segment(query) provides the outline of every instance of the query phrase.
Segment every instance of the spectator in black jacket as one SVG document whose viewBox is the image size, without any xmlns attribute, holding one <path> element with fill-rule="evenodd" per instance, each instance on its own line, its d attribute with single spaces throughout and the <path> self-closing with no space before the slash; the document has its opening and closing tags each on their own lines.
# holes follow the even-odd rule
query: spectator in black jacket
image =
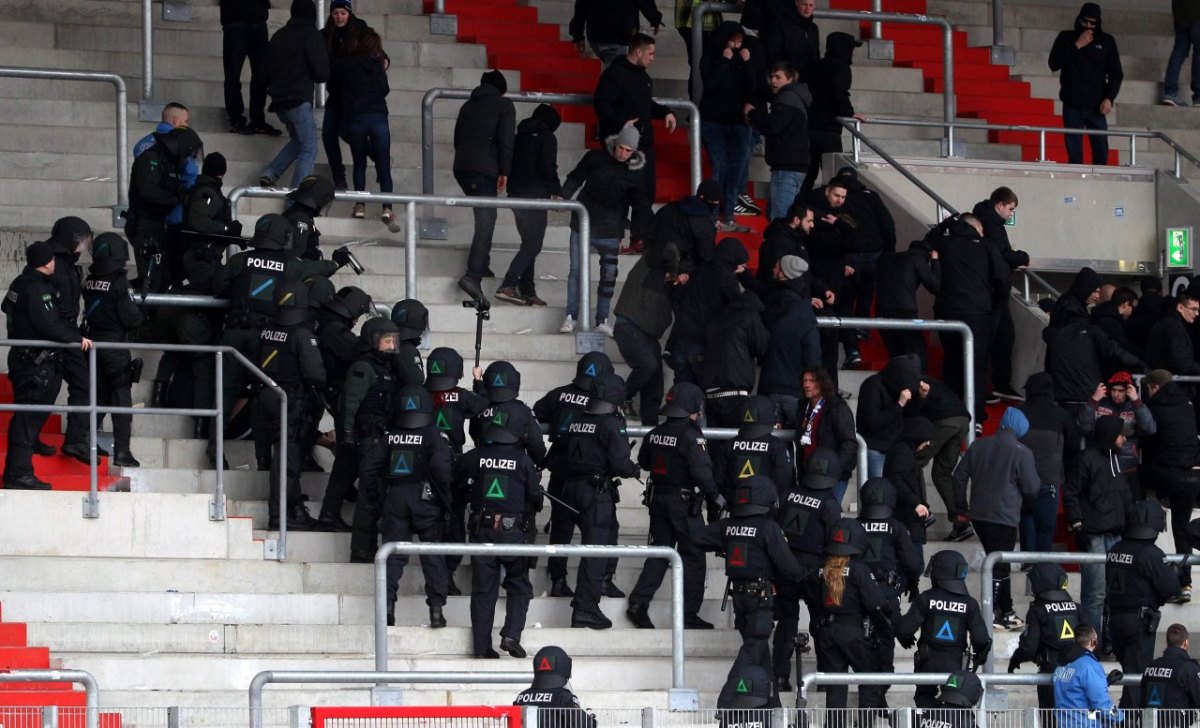
<svg viewBox="0 0 1200 728">
<path fill-rule="evenodd" d="M 985 241 L 995 247 L 1005 265 L 1004 277 L 1010 280 L 1012 271 L 1026 268 L 1029 263 L 1029 255 L 1024 251 L 1013 249 L 1008 239 L 1007 224 L 1018 206 L 1017 195 L 1009 188 L 1004 186 L 994 189 L 989 198 L 976 204 L 972 211 L 982 225 Z M 998 292 L 993 318 L 992 339 L 990 350 L 992 395 L 999 398 L 1018 401 L 1022 399 L 1012 384 L 1012 354 L 1015 342 L 1015 332 L 1006 289 Z"/>
<path fill-rule="evenodd" d="M 731 303 L 717 310 L 708 323 L 705 357 L 701 369 L 701 384 L 706 396 L 705 412 L 708 424 L 713 427 L 740 427 L 744 401 L 754 388 L 757 365 L 768 353 L 768 332 L 761 317 L 766 307 L 754 292 L 747 290 Z"/>
<path fill-rule="evenodd" d="M 1044 372 L 1037 372 L 1027 379 L 1024 387 L 1026 399 L 1018 408 L 1025 414 L 1030 428 L 1020 440 L 1033 454 L 1041 487 L 1033 501 L 1022 509 L 1019 531 L 1021 550 L 1041 552 L 1051 551 L 1058 509 L 1059 491 L 1065 482 L 1065 468 L 1069 454 L 1078 451 L 1079 434 L 1074 419 L 1054 402 L 1054 389 L 1052 377 Z"/>
<path fill-rule="evenodd" d="M 1060 32 L 1054 42 L 1048 60 L 1050 71 L 1061 71 L 1059 97 L 1063 104 L 1064 128 L 1107 130 L 1107 116 L 1112 110 L 1123 80 L 1123 71 L 1117 45 L 1113 36 L 1102 31 L 1101 7 L 1096 3 L 1083 3 L 1073 29 Z M 1089 135 L 1093 165 L 1108 165 L 1108 138 L 1102 135 Z M 1083 164 L 1082 135 L 1068 133 L 1065 137 L 1069 164 Z"/>
<path fill-rule="evenodd" d="M 717 210 L 721 196 L 721 189 L 716 180 L 709 178 L 701 182 L 694 195 L 687 196 L 663 206 L 655 213 L 647 239 L 648 247 L 661 248 L 668 244 L 676 245 L 679 257 L 677 272 L 683 276 L 682 284 L 686 284 L 688 276 L 713 257 L 715 249 Z"/>
<path fill-rule="evenodd" d="M 855 287 L 857 240 L 856 220 L 846 212 L 845 205 L 848 193 L 846 181 L 835 177 L 826 185 L 809 193 L 805 201 L 814 211 L 814 228 L 809 237 L 810 262 L 815 277 L 822 281 L 834 294 L 834 315 L 845 317 L 852 316 Z M 845 356 L 843 367 L 849 370 L 856 369 L 861 362 L 856 331 L 848 329 L 824 329 L 822 333 L 823 363 L 836 380 L 838 342 L 842 345 Z"/>
<path fill-rule="evenodd" d="M 469 196 L 494 197 L 506 189 L 512 164 L 515 136 L 515 106 L 503 96 L 507 91 L 507 81 L 498 69 L 482 74 L 480 85 L 473 90 L 469 99 L 459 110 L 454 132 L 454 175 L 464 194 Z M 474 230 L 465 273 L 458 283 L 459 287 L 477 301 L 485 298 L 479 283 L 489 272 L 490 251 L 497 215 L 496 209 L 477 207 L 472 209 L 474 220 Z"/>
<path fill-rule="evenodd" d="M 917 318 L 919 314 L 917 302 L 917 290 L 923 285 L 928 292 L 937 295 L 941 286 L 941 265 L 936 251 L 932 250 L 927 240 L 911 241 L 907 250 L 883 253 L 879 259 L 878 269 L 887 273 L 878 278 L 876 313 L 880 318 Z M 914 353 L 919 359 L 922 373 L 928 370 L 928 357 L 926 340 L 923 332 L 915 330 L 884 330 L 879 331 L 890 358 Z"/>
<path fill-rule="evenodd" d="M 805 203 L 793 203 L 786 215 L 771 221 L 764 230 L 762 243 L 758 251 L 758 265 L 754 278 L 762 284 L 767 285 L 775 279 L 775 264 L 785 255 L 794 255 L 808 261 L 807 238 L 814 226 L 813 212 Z"/>
<path fill-rule="evenodd" d="M 637 33 L 639 25 L 638 16 L 640 12 L 656 31 L 662 25 L 662 15 L 653 0 L 575 0 L 574 11 L 568 28 L 572 41 L 582 55 L 585 51 L 585 37 L 592 50 L 606 69 L 620 56 L 627 53 L 631 38 Z"/>
<path fill-rule="evenodd" d="M 518 125 L 514 144 L 512 167 L 508 185 L 509 197 L 562 199 L 562 190 L 557 165 L 558 145 L 555 133 L 561 122 L 559 114 L 548 104 L 540 104 L 529 117 Z M 495 295 L 497 299 L 518 305 L 546 306 L 546 302 L 536 295 L 535 261 L 542 248 L 548 220 L 548 210 L 518 210 L 514 209 L 513 214 L 522 243 Z"/>
<path fill-rule="evenodd" d="M 748 178 L 748 166 L 752 149 L 751 130 L 744 117 L 744 107 L 754 99 L 755 85 L 750 50 L 743 46 L 744 33 L 738 22 L 725 21 L 717 29 L 701 60 L 701 73 L 705 90 L 700 105 L 702 143 L 711 163 L 713 175 L 721 186 L 719 230 L 723 232 L 749 232 L 749 228 L 735 223 L 734 210 L 740 196 L 746 189 Z"/>
<path fill-rule="evenodd" d="M 264 70 L 268 41 L 267 23 L 271 0 L 220 0 L 220 19 L 223 43 L 224 103 L 231 133 L 260 134 L 279 136 L 283 133 L 265 121 L 267 91 Z M 240 80 L 242 68 L 249 60 L 251 74 L 248 109 L 243 103 Z"/>
<path fill-rule="evenodd" d="M 930 446 L 934 433 L 934 426 L 927 418 L 920 416 L 906 418 L 902 435 L 887 451 L 883 475 L 895 486 L 897 494 L 896 517 L 907 527 L 918 554 L 923 558 L 923 545 L 927 542 L 926 531 L 926 520 L 930 513 L 926 492 L 922 466 L 925 452 Z"/>
<path fill-rule="evenodd" d="M 638 33 L 632 37 L 626 56 L 616 58 L 602 73 L 593 94 L 593 106 L 598 118 L 600 135 L 604 138 L 616 134 L 629 123 L 640 134 L 638 150 L 644 155 L 644 184 L 647 198 L 652 204 L 655 199 L 656 187 L 653 120 L 663 120 L 668 131 L 674 131 L 677 119 L 668 108 L 653 100 L 652 80 L 646 70 L 655 61 L 656 43 L 653 37 Z"/>
<path fill-rule="evenodd" d="M 298 188 L 301 181 L 310 175 L 317 156 L 316 124 L 312 106 L 315 85 L 329 80 L 330 66 L 328 54 L 320 32 L 316 27 L 317 11 L 313 0 L 292 0 L 289 22 L 272 36 L 267 48 L 266 69 L 267 90 L 271 100 L 269 110 L 276 113 L 288 132 L 289 140 L 262 172 L 259 181 L 261 186 L 273 186 L 294 162 L 291 188 Z"/>
<path fill-rule="evenodd" d="M 1178 294 L 1175 300 L 1174 310 L 1167 314 L 1151 328 L 1146 344 L 1144 360 L 1150 369 L 1164 369 L 1176 375 L 1191 375 L 1200 374 L 1200 363 L 1196 360 L 1190 337 L 1190 332 L 1200 312 L 1200 302 L 1187 292 Z"/>
<path fill-rule="evenodd" d="M 1169 500 L 1171 511 L 1171 527 L 1177 553 L 1191 553 L 1186 537 L 1186 527 L 1195 504 L 1200 483 L 1200 470 L 1194 469 L 1200 462 L 1200 445 L 1197 440 L 1197 430 L 1193 405 L 1169 371 L 1156 369 L 1149 372 L 1144 381 L 1146 388 L 1146 403 L 1155 419 L 1157 430 L 1153 436 L 1142 439 L 1143 457 L 1141 479 L 1143 488 Z M 1189 566 L 1180 567 L 1180 582 L 1184 588 L 1182 593 L 1183 601 L 1190 600 L 1191 572 Z"/>
<path fill-rule="evenodd" d="M 1097 304 L 1091 312 L 1092 321 L 1116 343 L 1130 352 L 1137 353 L 1141 351 L 1135 345 L 1129 329 L 1128 323 L 1137 305 L 1138 295 L 1130 288 L 1122 286 L 1115 288 L 1110 299 Z"/>
<path fill-rule="evenodd" d="M 619 247 L 631 211 L 631 236 L 640 240 L 653 212 L 645 186 L 645 156 L 638 150 L 638 132 L 633 126 L 622 127 L 618 134 L 607 138 L 603 149 L 591 149 L 567 176 L 562 193 L 564 198 L 572 199 L 578 191 L 578 199 L 589 211 L 591 230 L 591 247 L 600 255 L 600 278 L 598 283 L 595 322 L 598 329 L 611 336 L 613 326 L 607 319 L 617 279 Z M 571 225 L 570 250 L 570 267 L 566 316 L 559 330 L 563 333 L 573 333 L 579 314 L 579 270 L 582 263 L 579 251 L 578 221 L 573 215 Z"/>
<path fill-rule="evenodd" d="M 768 347 L 763 363 L 758 393 L 770 398 L 776 405 L 776 420 L 786 429 L 796 425 L 797 406 L 803 393 L 801 377 L 802 372 L 821 363 L 820 346 L 810 290 L 811 286 L 808 263 L 798 256 L 784 255 L 774 266 L 776 283 L 771 287 L 764 319 L 770 333 Z"/>
<path fill-rule="evenodd" d="M 868 446 L 868 477 L 878 477 L 883 474 L 885 457 L 892 446 L 900 439 L 905 427 L 904 412 L 909 402 L 918 391 L 920 381 L 915 362 L 908 357 L 896 357 L 891 359 L 882 371 L 867 378 L 860 387 L 856 416 L 858 432 L 862 435 Z"/>
<path fill-rule="evenodd" d="M 391 193 L 393 189 L 390 159 L 391 141 L 386 98 L 390 91 L 386 69 L 387 65 L 380 36 L 365 25 L 357 31 L 355 44 L 334 64 L 333 78 L 338 80 L 340 118 L 338 122 L 351 151 L 353 184 L 356 191 L 364 191 L 366 187 L 366 165 L 368 157 L 374 162 L 380 193 Z M 396 225 L 391 203 L 383 203 L 381 221 L 389 227 Z M 355 218 L 364 218 L 366 205 L 356 202 L 352 211 Z M 329 123 L 329 111 L 327 107 L 325 123 Z M 345 187 L 344 170 L 341 185 Z M 338 186 L 336 176 L 333 185 Z"/>
<path fill-rule="evenodd" d="M 818 448 L 827 448 L 837 451 L 842 470 L 833 488 L 834 496 L 841 503 L 858 460 L 858 445 L 853 414 L 848 404 L 840 396 L 828 372 L 822 366 L 813 366 L 803 371 L 802 382 L 803 399 L 794 415 L 799 459 L 806 463 L 809 456 Z"/>
<path fill-rule="evenodd" d="M 644 254 L 629 272 L 615 307 L 614 339 L 623 358 L 631 370 L 626 380 L 626 417 L 638 416 L 643 425 L 656 426 L 664 391 L 663 362 L 660 341 L 673 322 L 673 314 L 669 293 L 678 280 L 676 273 L 679 256 L 672 244 Z M 640 400 L 636 415 L 631 403 L 635 394 Z"/>
<path fill-rule="evenodd" d="M 1067 291 L 1062 294 L 1055 302 L 1050 312 L 1050 318 L 1047 329 L 1056 329 L 1062 326 L 1066 321 L 1076 318 L 1080 315 L 1087 316 L 1089 307 L 1098 303 L 1100 299 L 1100 290 L 1103 284 L 1101 277 L 1092 268 L 1084 266 L 1076 275 Z M 1042 338 L 1046 339 L 1045 333 Z"/>
<path fill-rule="evenodd" d="M 674 370 L 674 381 L 687 381 L 700 384 L 707 340 L 707 330 L 711 317 L 719 310 L 739 297 L 741 293 L 737 275 L 745 270 L 748 255 L 742 242 L 735 238 L 724 238 L 717 246 L 713 259 L 698 269 L 683 288 L 676 311 L 676 318 L 668 344 L 667 364 Z"/>
<path fill-rule="evenodd" d="M 920 415 L 931 421 L 934 427 L 929 448 L 922 451 L 921 466 L 932 461 L 931 476 L 936 490 L 943 501 L 952 529 L 946 540 L 961 541 L 973 536 L 974 532 L 969 521 L 964 522 L 956 519 L 954 482 L 951 477 L 958 462 L 970 425 L 970 416 L 961 398 L 944 383 L 929 376 L 923 376 L 918 386 L 919 408 Z"/>
<path fill-rule="evenodd" d="M 1118 454 L 1120 466 L 1128 484 L 1134 501 L 1144 498 L 1138 472 L 1140 457 L 1138 445 L 1139 440 L 1154 435 L 1158 429 L 1152 413 L 1141 398 L 1129 372 L 1119 371 L 1111 375 L 1105 383 L 1097 387 L 1086 407 L 1077 414 L 1076 425 L 1081 435 L 1090 436 L 1098 419 L 1106 415 L 1119 415 L 1125 424 L 1123 432 L 1125 440 Z"/>
<path fill-rule="evenodd" d="M 1115 415 L 1106 415 L 1096 421 L 1092 445 L 1075 459 L 1064 489 L 1063 506 L 1068 529 L 1075 534 L 1080 551 L 1104 554 L 1120 540 L 1134 502 L 1120 469 L 1118 454 L 1124 442 L 1123 420 Z M 1081 568 L 1081 621 L 1091 624 L 1102 624 L 1106 591 L 1104 564 L 1083 564 Z"/>
<path fill-rule="evenodd" d="M 895 223 L 882 197 L 859 180 L 857 170 L 851 166 L 843 166 L 835 175 L 846 184 L 847 196 L 844 210 L 856 221 L 855 237 L 857 251 L 853 259 L 855 270 L 855 298 L 853 312 L 856 317 L 871 317 L 871 305 L 876 293 L 877 272 L 880 255 L 896 251 Z M 859 331 L 859 338 L 866 338 L 866 331 Z"/>
<path fill-rule="evenodd" d="M 1149 332 L 1155 323 L 1173 307 L 1174 301 L 1163 296 L 1163 281 L 1155 276 L 1144 276 L 1139 281 L 1140 297 L 1128 321 L 1128 328 L 1134 347 L 1133 351 L 1144 359 L 1145 347 Z"/>
<path fill-rule="evenodd" d="M 379 94 L 379 74 L 366 67 L 364 62 L 350 62 L 348 68 L 340 68 L 350 59 L 364 54 L 361 46 L 366 40 L 364 36 L 370 29 L 367 23 L 353 14 L 351 0 L 332 0 L 329 16 L 321 31 L 330 59 L 331 75 L 326 88 L 327 94 L 322 125 L 322 140 L 334 185 L 337 190 L 347 190 L 347 180 L 339 140 L 345 137 L 349 143 L 349 130 L 347 126 L 351 112 L 344 107 L 352 94 L 366 92 L 373 104 Z M 383 51 L 381 42 L 373 42 L 366 55 L 373 55 L 383 72 L 383 95 L 387 93 L 386 76 L 389 60 Z M 356 79 L 355 74 L 366 72 L 367 79 Z M 347 87 L 347 82 L 354 84 L 354 88 Z M 355 187 L 360 191 L 365 188 Z"/>
<path fill-rule="evenodd" d="M 771 196 L 768 214 L 771 221 L 783 217 L 795 200 L 811 163 L 808 110 L 812 103 L 812 97 L 807 85 L 799 80 L 796 69 L 785 61 L 771 65 L 768 84 L 775 95 L 768 110 L 764 104 L 746 104 L 744 111 L 748 122 L 763 135 L 765 140 L 765 160 L 771 170 L 770 181 Z"/>
<path fill-rule="evenodd" d="M 807 81 L 820 61 L 820 40 L 819 29 L 813 18 L 816 5 L 815 0 L 768 0 L 771 7 L 771 21 L 763 26 L 761 36 L 768 63 L 788 62 L 796 69 L 801 81 Z"/>
<path fill-rule="evenodd" d="M 805 194 L 813 189 L 821 167 L 823 154 L 842 152 L 842 127 L 836 118 L 841 117 L 865 118 L 855 112 L 850 96 L 852 81 L 852 66 L 854 49 L 863 44 L 848 33 L 834 32 L 827 35 L 825 56 L 820 60 L 808 78 L 813 98 L 812 108 L 809 117 L 811 162 L 800 191 Z"/>
</svg>

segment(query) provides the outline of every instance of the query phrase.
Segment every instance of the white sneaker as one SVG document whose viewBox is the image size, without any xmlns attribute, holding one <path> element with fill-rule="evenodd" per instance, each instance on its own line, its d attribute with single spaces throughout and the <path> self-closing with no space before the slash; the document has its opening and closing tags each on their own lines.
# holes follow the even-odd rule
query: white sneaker
<svg viewBox="0 0 1200 728">
<path fill-rule="evenodd" d="M 569 334 L 574 332 L 576 328 L 576 321 L 574 317 L 570 315 L 566 315 L 563 321 L 559 328 L 559 332 L 563 334 Z"/>
<path fill-rule="evenodd" d="M 595 331 L 602 332 L 609 338 L 613 338 L 614 334 L 613 325 L 606 319 L 595 326 Z"/>
</svg>

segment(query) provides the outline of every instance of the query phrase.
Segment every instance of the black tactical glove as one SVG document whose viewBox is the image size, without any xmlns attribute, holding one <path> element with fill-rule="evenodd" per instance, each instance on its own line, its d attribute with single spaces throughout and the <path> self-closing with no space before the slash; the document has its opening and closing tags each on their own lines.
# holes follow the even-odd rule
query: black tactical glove
<svg viewBox="0 0 1200 728">
<path fill-rule="evenodd" d="M 1013 655 L 1008 664 L 1008 673 L 1014 673 L 1020 668 L 1021 662 L 1016 655 Z"/>
<path fill-rule="evenodd" d="M 1124 676 L 1122 671 L 1115 669 L 1108 672 L 1106 676 L 1106 681 L 1109 686 L 1119 684 Z"/>
<path fill-rule="evenodd" d="M 355 447 L 357 444 L 356 438 L 352 432 L 343 432 L 338 435 L 337 439 L 338 445 L 344 445 L 348 447 Z"/>
<path fill-rule="evenodd" d="M 909 635 L 896 634 L 896 640 L 899 645 L 906 649 L 912 649 L 916 644 L 915 636 Z"/>
<path fill-rule="evenodd" d="M 972 668 L 972 672 L 977 672 L 981 666 L 985 664 L 991 648 L 990 642 L 987 646 L 977 651 L 974 658 Z"/>
<path fill-rule="evenodd" d="M 365 270 L 347 246 L 341 246 L 333 252 L 331 258 L 337 265 L 339 269 L 343 267 L 350 266 L 357 275 L 361 275 Z"/>
<path fill-rule="evenodd" d="M 240 220 L 233 220 L 226 224 L 226 231 L 229 236 L 241 237 L 243 227 Z"/>
</svg>

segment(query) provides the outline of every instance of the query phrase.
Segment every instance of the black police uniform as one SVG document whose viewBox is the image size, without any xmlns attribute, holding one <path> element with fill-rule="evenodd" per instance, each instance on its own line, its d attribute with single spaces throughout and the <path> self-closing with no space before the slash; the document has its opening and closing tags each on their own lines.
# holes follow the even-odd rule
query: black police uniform
<svg viewBox="0 0 1200 728">
<path fill-rule="evenodd" d="M 92 230 L 86 222 L 77 217 L 65 217 L 56 221 L 47 242 L 54 248 L 55 266 L 53 281 L 58 293 L 58 309 L 60 317 L 72 327 L 78 327 L 80 318 L 80 302 L 82 278 L 77 247 L 83 240 L 92 236 Z M 61 349 L 58 354 L 64 383 L 67 387 L 67 404 L 73 406 L 87 406 L 89 397 L 88 354 L 80 349 Z M 89 461 L 88 440 L 89 419 L 87 413 L 69 413 L 66 417 L 66 428 L 62 452 L 83 461 Z M 107 454 L 101 449 L 98 454 Z"/>
<path fill-rule="evenodd" d="M 706 565 L 705 553 L 692 539 L 691 532 L 703 526 L 702 507 L 705 499 L 718 511 L 724 503 L 714 480 L 706 440 L 698 423 L 690 415 L 703 413 L 704 393 L 693 383 L 681 382 L 672 387 L 663 411 L 668 419 L 647 434 L 639 450 L 638 461 L 640 468 L 650 473 L 645 499 L 649 509 L 649 542 L 651 546 L 675 547 L 683 561 L 685 627 L 707 629 L 713 626 L 700 618 L 699 613 L 703 600 Z M 628 617 L 639 627 L 654 628 L 647 613 L 649 604 L 662 582 L 668 567 L 667 559 L 648 559 L 629 599 Z"/>
<path fill-rule="evenodd" d="M 155 143 L 134 160 L 130 178 L 129 204 L 124 231 L 133 248 L 138 275 L 137 286 L 141 291 L 160 293 L 166 291 L 171 282 L 167 257 L 170 253 L 165 221 L 174 207 L 185 199 L 186 193 L 180 177 L 187 160 L 201 148 L 202 143 L 195 131 L 185 127 L 178 127 L 168 131 L 153 133 Z"/>
<path fill-rule="evenodd" d="M 1024 662 L 1034 661 L 1040 674 L 1052 674 L 1057 666 L 1060 652 L 1075 644 L 1075 634 L 1079 624 L 1079 606 L 1065 590 L 1067 573 L 1058 564 L 1036 564 L 1030 572 L 1030 584 L 1035 597 L 1027 612 L 1024 629 L 1008 666 L 1009 672 L 1013 672 Z M 1039 707 L 1043 709 L 1055 708 L 1054 685 L 1037 685 Z"/>
<path fill-rule="evenodd" d="M 84 318 L 83 331 L 94 341 L 124 342 L 143 321 L 142 312 L 130 298 L 126 267 L 128 255 L 125 241 L 116 233 L 105 233 L 98 237 L 93 247 L 93 260 L 89 276 L 83 283 Z M 97 402 L 103 406 L 132 407 L 132 359 L 129 351 L 104 349 L 96 352 L 97 368 Z M 113 414 L 114 464 L 137 467 L 130 450 L 132 414 Z M 104 254 L 98 254 L 103 246 Z"/>
<path fill-rule="evenodd" d="M 553 709 L 538 717 L 539 728 L 596 728 L 597 723 L 594 715 L 583 710 L 573 692 L 566 686 L 572 674 L 572 661 L 565 651 L 556 646 L 546 646 L 539 650 L 533 658 L 534 677 L 531 687 L 519 693 L 514 701 L 514 705 Z"/>
<path fill-rule="evenodd" d="M 776 724 L 772 710 L 781 707 L 781 701 L 770 673 L 755 664 L 748 662 L 743 654 L 738 655 L 717 698 L 717 728 L 774 728 Z"/>
<path fill-rule="evenodd" d="M 337 455 L 327 483 L 327 499 L 332 497 L 341 502 L 358 477 L 360 482 L 352 526 L 351 561 L 357 563 L 372 563 L 377 546 L 378 527 L 384 496 L 377 479 L 365 479 L 362 457 L 368 448 L 385 449 L 384 436 L 395 408 L 398 389 L 395 362 L 395 352 L 380 352 L 376 346 L 381 337 L 397 335 L 395 325 L 386 319 L 376 318 L 364 323 L 360 336 L 371 349 L 351 365 L 348 371 L 335 419 L 337 434 Z"/>
<path fill-rule="evenodd" d="M 78 329 L 62 319 L 58 310 L 58 296 L 51 277 L 28 265 L 12 283 L 0 308 L 6 314 L 8 339 L 44 340 L 79 343 L 82 339 Z M 62 383 L 58 349 L 18 348 L 9 349 L 7 364 L 15 403 L 47 405 L 55 402 Z M 34 476 L 32 457 L 38 435 L 50 414 L 45 412 L 14 412 L 7 432 L 7 451 L 3 479 L 5 488 L 49 489 L 49 485 Z M 48 262 L 52 257 L 47 243 L 35 243 L 39 252 Z"/>
<path fill-rule="evenodd" d="M 283 214 L 295 227 L 295 234 L 291 247 L 291 253 L 294 257 L 309 260 L 320 260 L 322 256 L 320 249 L 320 233 L 315 224 L 314 216 L 319 216 L 326 206 L 334 200 L 335 188 L 331 180 L 317 175 L 311 175 L 302 180 L 298 187 L 286 196 L 294 202 Z"/>
<path fill-rule="evenodd" d="M 1166 600 L 1178 594 L 1181 589 L 1177 571 L 1165 563 L 1163 552 L 1153 543 L 1159 533 L 1165 529 L 1165 518 L 1162 508 L 1155 501 L 1143 500 L 1135 504 L 1123 538 L 1109 550 L 1105 569 L 1107 625 L 1111 635 L 1113 650 L 1125 675 L 1140 674 L 1153 658 L 1154 641 L 1161 615 L 1159 610 Z M 1119 705 L 1122 709 L 1136 707 L 1142 704 L 1137 686 L 1125 686 Z"/>
<path fill-rule="evenodd" d="M 907 648 L 917 645 L 914 661 L 914 672 L 941 672 L 962 669 L 967 661 L 968 645 L 974 650 L 974 664 L 983 664 L 991 647 L 991 628 L 982 615 L 978 602 L 970 596 L 964 581 L 967 574 L 967 562 L 957 551 L 939 551 L 930 561 L 928 572 L 933 582 L 933 587 L 918 595 L 907 612 L 895 623 L 895 633 L 900 644 Z M 915 706 L 923 708 L 934 707 L 936 689 L 932 686 L 917 686 L 914 698 Z M 919 641 L 916 636 L 919 629 Z"/>
<path fill-rule="evenodd" d="M 714 453 L 714 463 L 719 485 L 726 496 L 738 487 L 739 480 L 757 475 L 767 476 L 775 483 L 779 500 L 784 499 L 795 481 L 795 468 L 788 444 L 773 436 L 775 409 L 770 399 L 757 395 L 747 398 L 741 418 L 741 425 L 738 436 Z"/>
<path fill-rule="evenodd" d="M 561 499 L 565 475 L 564 464 L 565 454 L 563 447 L 567 428 L 583 411 L 589 402 L 592 385 L 596 378 L 614 372 L 610 359 L 603 352 L 593 352 L 584 355 L 577 364 L 576 375 L 571 383 L 553 389 L 535 403 L 532 410 L 539 422 L 548 427 L 550 445 L 545 464 L 550 473 L 548 492 L 554 499 Z M 569 544 L 574 534 L 576 519 L 559 501 L 551 500 L 550 544 Z M 573 592 L 567 584 L 567 560 L 563 557 L 549 557 L 548 569 L 551 580 L 550 596 L 573 596 Z"/>
<path fill-rule="evenodd" d="M 365 490 L 369 482 L 379 482 L 377 488 L 384 492 L 381 527 L 384 542 L 411 541 L 415 535 L 423 542 L 439 542 L 450 507 L 450 483 L 453 476 L 449 444 L 432 423 L 432 400 L 423 387 L 405 386 L 396 394 L 397 414 L 382 438 L 361 449 L 362 459 L 361 479 Z M 447 599 L 448 578 L 443 556 L 420 556 L 420 562 L 425 582 L 426 603 L 430 608 L 430 626 L 436 628 L 447 625 L 441 611 Z M 395 622 L 392 617 L 400 579 L 409 559 L 404 553 L 388 556 L 387 575 L 389 624 Z"/>
<path fill-rule="evenodd" d="M 825 549 L 827 559 L 824 566 L 805 580 L 803 584 L 812 611 L 811 626 L 819 671 L 841 673 L 852 669 L 856 672 L 879 672 L 879 641 L 874 632 L 880 628 L 889 628 L 890 616 L 886 595 L 872 577 L 869 568 L 857 557 L 867 549 L 866 533 L 857 521 L 844 517 L 833 524 Z M 859 708 L 869 709 L 882 707 L 882 686 L 860 686 Z M 826 709 L 846 708 L 847 704 L 847 685 L 835 685 L 826 687 Z M 832 568 L 840 568 L 843 587 L 840 603 L 834 601 L 825 573 Z M 839 556 L 850 557 L 842 566 L 835 558 Z"/>
<path fill-rule="evenodd" d="M 299 440 L 304 424 L 304 397 L 306 392 L 313 389 L 322 390 L 325 385 L 325 372 L 314 334 L 307 325 L 308 307 L 306 288 L 302 282 L 294 281 L 286 284 L 276 294 L 279 300 L 273 323 L 262 328 L 259 337 L 258 354 L 251 360 L 283 390 L 286 396 L 287 438 L 286 442 L 287 525 L 291 529 L 310 529 L 314 524 L 302 501 L 300 485 L 302 462 Z M 279 523 L 279 436 L 279 399 L 273 388 L 261 387 L 253 400 L 252 414 L 256 449 L 272 454 L 270 472 L 271 489 L 268 504 L 269 528 L 277 528 Z"/>
<path fill-rule="evenodd" d="M 1140 708 L 1153 708 L 1157 710 L 1158 725 L 1164 728 L 1185 728 L 1193 723 L 1199 716 L 1196 711 L 1200 709 L 1200 664 L 1181 647 L 1168 646 L 1161 657 L 1150 663 L 1142 672 Z"/>
<path fill-rule="evenodd" d="M 773 583 L 777 580 L 799 581 L 804 574 L 789 548 L 781 528 L 772 515 L 776 498 L 774 483 L 763 475 L 742 480 L 734 494 L 731 516 L 709 525 L 695 535 L 694 541 L 702 548 L 724 554 L 727 591 L 732 599 L 735 615 L 735 625 L 743 639 L 742 651 L 747 661 L 757 665 L 770 674 L 771 668 L 769 641 L 773 626 L 775 589 Z"/>
<path fill-rule="evenodd" d="M 418 348 L 424 333 L 428 326 L 428 311 L 422 303 L 415 299 L 405 299 L 395 304 L 391 312 L 391 319 L 396 325 L 399 331 L 399 340 L 397 361 L 398 367 L 398 375 L 401 386 L 412 384 L 423 386 L 425 379 L 423 360 Z"/>
<path fill-rule="evenodd" d="M 832 491 L 841 468 L 837 453 L 827 448 L 817 448 L 810 457 L 800 483 L 792 486 L 780 503 L 778 518 L 793 555 L 801 567 L 806 578 L 822 566 L 825 558 L 824 549 L 829 530 L 842 515 L 840 503 Z M 800 604 L 802 597 L 801 581 L 778 580 L 775 606 L 777 623 L 773 639 L 773 662 L 774 674 L 781 690 L 790 690 L 791 661 L 799 628 Z"/>
<path fill-rule="evenodd" d="M 518 442 L 516 433 L 501 427 L 490 427 L 485 435 L 484 442 L 463 456 L 456 469 L 455 482 L 457 489 L 469 493 L 470 509 L 467 530 L 471 542 L 504 545 L 524 544 L 526 533 L 533 528 L 534 514 L 541 510 L 543 497 L 538 470 Z M 525 652 L 519 645 L 533 589 L 528 576 L 528 559 L 523 557 L 472 555 L 472 586 L 470 607 L 474 656 L 479 657 L 498 657 L 492 646 L 492 632 L 502 573 L 506 599 L 505 621 L 500 631 L 501 647 L 515 657 L 525 657 Z"/>
</svg>

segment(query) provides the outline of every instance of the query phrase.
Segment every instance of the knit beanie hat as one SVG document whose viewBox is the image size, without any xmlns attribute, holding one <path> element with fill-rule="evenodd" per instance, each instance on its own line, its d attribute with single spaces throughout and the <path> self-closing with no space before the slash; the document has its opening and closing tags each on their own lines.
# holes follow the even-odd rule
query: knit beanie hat
<svg viewBox="0 0 1200 728">
<path fill-rule="evenodd" d="M 225 157 L 219 152 L 212 152 L 205 156 L 201 172 L 203 176 L 215 177 L 222 177 L 227 171 L 227 162 Z"/>
<path fill-rule="evenodd" d="M 625 146 L 636 150 L 640 143 L 640 132 L 632 125 L 626 125 L 617 133 L 615 143 L 621 146 Z"/>
<path fill-rule="evenodd" d="M 337 9 L 341 8 L 353 13 L 351 0 L 333 0 L 330 5 L 330 12 Z"/>
<path fill-rule="evenodd" d="M 39 241 L 29 245 L 26 249 L 26 259 L 29 266 L 36 268 L 46 265 L 54 258 L 54 252 L 53 247 L 48 241 Z"/>
<path fill-rule="evenodd" d="M 1001 428 L 1010 430 L 1019 438 L 1024 437 L 1029 429 L 1029 423 L 1025 413 L 1014 407 L 1009 407 L 1004 413 L 1001 420 Z"/>
<path fill-rule="evenodd" d="M 501 71 L 497 70 L 491 70 L 482 74 L 480 81 L 481 84 L 486 84 L 498 89 L 502 94 L 507 92 L 508 86 L 505 78 Z"/>
</svg>

